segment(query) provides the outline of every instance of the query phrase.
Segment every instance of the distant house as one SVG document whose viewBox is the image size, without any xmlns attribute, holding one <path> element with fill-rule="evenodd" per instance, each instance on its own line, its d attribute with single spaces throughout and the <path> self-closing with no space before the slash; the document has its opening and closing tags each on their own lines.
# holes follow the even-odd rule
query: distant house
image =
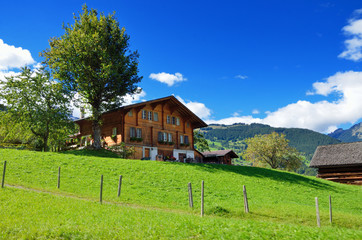
<svg viewBox="0 0 362 240">
<path fill-rule="evenodd" d="M 346 143 L 331 145 L 322 146 L 318 146 L 310 163 L 310 167 L 318 168 L 318 173 L 317 177 L 337 182 L 351 184 L 362 185 L 362 142 L 355 142 L 351 143 Z"/>
<path fill-rule="evenodd" d="M 162 98 L 126 106 L 110 111 L 103 113 L 101 118 L 102 124 L 101 129 L 101 133 L 104 144 L 108 146 L 124 143 L 128 146 L 134 146 L 135 150 L 134 159 L 148 159 L 152 160 L 163 159 L 175 159 L 181 161 L 188 159 L 195 159 L 197 153 L 194 148 L 193 129 L 205 127 L 208 125 L 203 121 L 178 100 L 173 96 Z M 93 138 L 92 123 L 90 119 L 87 118 L 74 121 L 80 126 L 80 131 L 78 135 L 82 145 L 90 145 Z"/>
<path fill-rule="evenodd" d="M 203 162 L 206 163 L 211 163 L 226 164 L 231 165 L 232 163 L 232 158 L 238 158 L 238 155 L 232 150 L 217 150 L 219 151 L 202 152 L 203 158 Z"/>
</svg>

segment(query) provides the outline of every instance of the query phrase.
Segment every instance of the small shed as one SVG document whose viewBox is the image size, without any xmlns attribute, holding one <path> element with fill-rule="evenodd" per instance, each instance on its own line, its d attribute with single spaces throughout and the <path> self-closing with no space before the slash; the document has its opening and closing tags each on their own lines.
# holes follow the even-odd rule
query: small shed
<svg viewBox="0 0 362 240">
<path fill-rule="evenodd" d="M 349 184 L 362 185 L 362 142 L 354 142 L 352 143 L 346 143 L 322 146 L 318 146 L 311 161 L 310 166 L 318 169 L 318 173 L 317 177 L 337 182 Z"/>
<path fill-rule="evenodd" d="M 202 154 L 204 158 L 203 157 L 203 162 L 205 163 L 209 163 L 226 164 L 231 165 L 232 163 L 232 158 L 238 158 L 238 155 L 232 150 L 219 150 L 217 151 L 203 152 Z"/>
</svg>

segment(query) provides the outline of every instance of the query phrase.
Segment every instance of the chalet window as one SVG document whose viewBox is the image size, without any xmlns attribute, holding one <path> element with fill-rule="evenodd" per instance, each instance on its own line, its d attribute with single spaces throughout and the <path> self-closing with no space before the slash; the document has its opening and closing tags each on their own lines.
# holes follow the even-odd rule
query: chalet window
<svg viewBox="0 0 362 240">
<path fill-rule="evenodd" d="M 168 133 L 168 142 L 172 142 L 172 133 Z"/>
<path fill-rule="evenodd" d="M 190 127 L 190 123 L 188 121 L 186 125 L 187 127 L 188 129 Z"/>
<path fill-rule="evenodd" d="M 189 140 L 188 136 L 184 136 L 184 142 L 185 144 L 189 144 Z"/>
<path fill-rule="evenodd" d="M 142 110 L 142 119 L 147 119 L 147 111 L 146 110 Z"/>
<path fill-rule="evenodd" d="M 138 138 L 142 138 L 142 129 L 141 128 L 137 128 L 137 133 L 136 131 L 137 135 L 136 137 Z"/>
<path fill-rule="evenodd" d="M 155 112 L 153 114 L 153 119 L 154 121 L 158 121 L 158 114 L 159 113 Z"/>
<path fill-rule="evenodd" d="M 133 127 L 131 127 L 130 130 L 130 138 L 132 138 L 136 137 L 136 129 Z"/>
<path fill-rule="evenodd" d="M 148 113 L 148 120 L 152 120 L 152 112 L 150 110 Z"/>
<path fill-rule="evenodd" d="M 165 132 L 163 132 L 163 141 L 165 141 L 166 143 L 167 139 L 167 133 Z"/>
<path fill-rule="evenodd" d="M 171 118 L 168 114 L 167 117 L 167 124 L 171 124 Z"/>
<path fill-rule="evenodd" d="M 175 125 L 176 123 L 176 118 L 174 117 L 172 117 L 172 124 Z"/>
<path fill-rule="evenodd" d="M 176 121 L 176 125 L 179 126 L 180 124 L 180 120 L 177 116 Z"/>
<path fill-rule="evenodd" d="M 115 137 L 117 134 L 117 129 L 115 126 L 112 130 L 112 137 Z"/>
<path fill-rule="evenodd" d="M 131 109 L 128 113 L 128 116 L 131 117 L 133 116 L 133 113 Z"/>
<path fill-rule="evenodd" d="M 184 142 L 184 136 L 182 135 L 180 135 L 180 144 L 183 144 Z"/>
</svg>

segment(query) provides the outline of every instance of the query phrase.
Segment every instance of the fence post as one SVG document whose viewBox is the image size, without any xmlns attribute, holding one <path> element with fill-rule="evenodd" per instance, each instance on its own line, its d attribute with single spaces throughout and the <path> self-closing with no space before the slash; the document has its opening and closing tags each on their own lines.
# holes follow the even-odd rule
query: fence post
<svg viewBox="0 0 362 240">
<path fill-rule="evenodd" d="M 247 194 L 245 185 L 243 185 L 243 189 L 244 203 L 244 209 L 245 213 L 249 213 L 249 208 Z"/>
<path fill-rule="evenodd" d="M 100 191 L 100 202 L 102 205 L 102 199 L 103 185 L 103 175 L 101 175 Z"/>
<path fill-rule="evenodd" d="M 318 197 L 315 197 L 316 211 L 317 225 L 319 228 L 321 226 L 320 221 L 319 206 L 318 201 Z"/>
<path fill-rule="evenodd" d="M 331 195 L 329 195 L 329 210 L 330 220 L 330 224 L 332 224 L 332 204 Z"/>
<path fill-rule="evenodd" d="M 59 190 L 60 186 L 60 176 L 61 168 L 59 165 L 58 172 L 58 178 L 57 187 Z"/>
<path fill-rule="evenodd" d="M 201 217 L 205 216 L 204 215 L 204 181 L 202 181 L 201 188 Z"/>
<path fill-rule="evenodd" d="M 189 182 L 188 185 L 189 201 L 189 205 L 192 209 L 193 207 L 193 202 L 192 187 L 191 182 Z"/>
<path fill-rule="evenodd" d="M 117 196 L 120 197 L 121 191 L 122 179 L 122 175 L 120 175 L 119 180 L 118 188 L 118 192 Z"/>
<path fill-rule="evenodd" d="M 4 161 L 3 174 L 2 178 L 2 182 L 1 187 L 4 188 L 5 179 L 6 165 L 7 161 Z"/>
</svg>

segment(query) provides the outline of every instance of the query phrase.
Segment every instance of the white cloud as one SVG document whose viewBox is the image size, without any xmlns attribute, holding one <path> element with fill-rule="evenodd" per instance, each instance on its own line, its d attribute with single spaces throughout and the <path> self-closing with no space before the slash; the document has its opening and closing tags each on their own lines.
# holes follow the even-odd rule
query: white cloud
<svg viewBox="0 0 362 240">
<path fill-rule="evenodd" d="M 252 114 L 260 114 L 260 111 L 258 109 L 254 109 L 252 112 Z"/>
<path fill-rule="evenodd" d="M 249 77 L 245 75 L 236 75 L 235 78 L 243 79 L 247 79 Z"/>
<path fill-rule="evenodd" d="M 250 116 L 244 116 L 227 118 L 215 121 L 215 120 L 208 121 L 208 123 L 230 124 L 242 122 L 243 123 L 261 123 L 270 125 L 276 127 L 294 127 L 311 129 L 320 132 L 329 132 L 336 129 L 338 125 L 346 123 L 355 123 L 358 119 L 362 118 L 362 72 L 347 71 L 349 72 L 339 72 L 328 78 L 323 82 L 317 82 L 313 84 L 314 91 L 309 93 L 327 96 L 332 93 L 336 93 L 340 94 L 340 98 L 336 101 L 321 101 L 314 103 L 307 101 L 301 100 L 271 112 L 266 112 L 267 116 L 263 119 Z"/>
<path fill-rule="evenodd" d="M 180 82 L 188 80 L 187 79 L 183 77 L 184 76 L 180 73 L 171 74 L 163 72 L 161 73 L 151 73 L 148 77 L 154 80 L 159 81 L 159 82 L 167 84 L 169 87 L 174 85 L 175 83 Z"/>
<path fill-rule="evenodd" d="M 18 68 L 22 67 L 26 65 L 30 65 L 35 63 L 34 59 L 32 58 L 31 54 L 28 50 L 6 44 L 1 38 L 0 41 L 0 71 L 6 71 L 13 68 Z"/>
<path fill-rule="evenodd" d="M 205 104 L 198 102 L 187 101 L 187 102 L 183 100 L 180 96 L 176 96 L 176 98 L 188 108 L 195 114 L 199 117 L 204 120 L 208 119 L 211 115 L 211 110 L 205 106 Z"/>
<path fill-rule="evenodd" d="M 139 92 L 135 94 L 131 95 L 132 94 L 125 94 L 127 95 L 123 98 L 124 100 L 124 104 L 123 102 L 124 107 L 126 105 L 130 105 L 136 102 L 142 101 L 145 96 L 146 96 L 146 92 L 143 89 L 139 88 L 138 89 Z"/>
<path fill-rule="evenodd" d="M 344 34 L 350 37 L 350 39 L 345 40 L 345 44 L 346 50 L 341 53 L 338 57 L 343 58 L 354 61 L 357 61 L 362 59 L 362 18 L 361 12 L 362 14 L 362 9 L 360 9 L 355 11 L 355 16 L 348 21 L 349 23 L 348 25 L 343 27 Z"/>
</svg>

